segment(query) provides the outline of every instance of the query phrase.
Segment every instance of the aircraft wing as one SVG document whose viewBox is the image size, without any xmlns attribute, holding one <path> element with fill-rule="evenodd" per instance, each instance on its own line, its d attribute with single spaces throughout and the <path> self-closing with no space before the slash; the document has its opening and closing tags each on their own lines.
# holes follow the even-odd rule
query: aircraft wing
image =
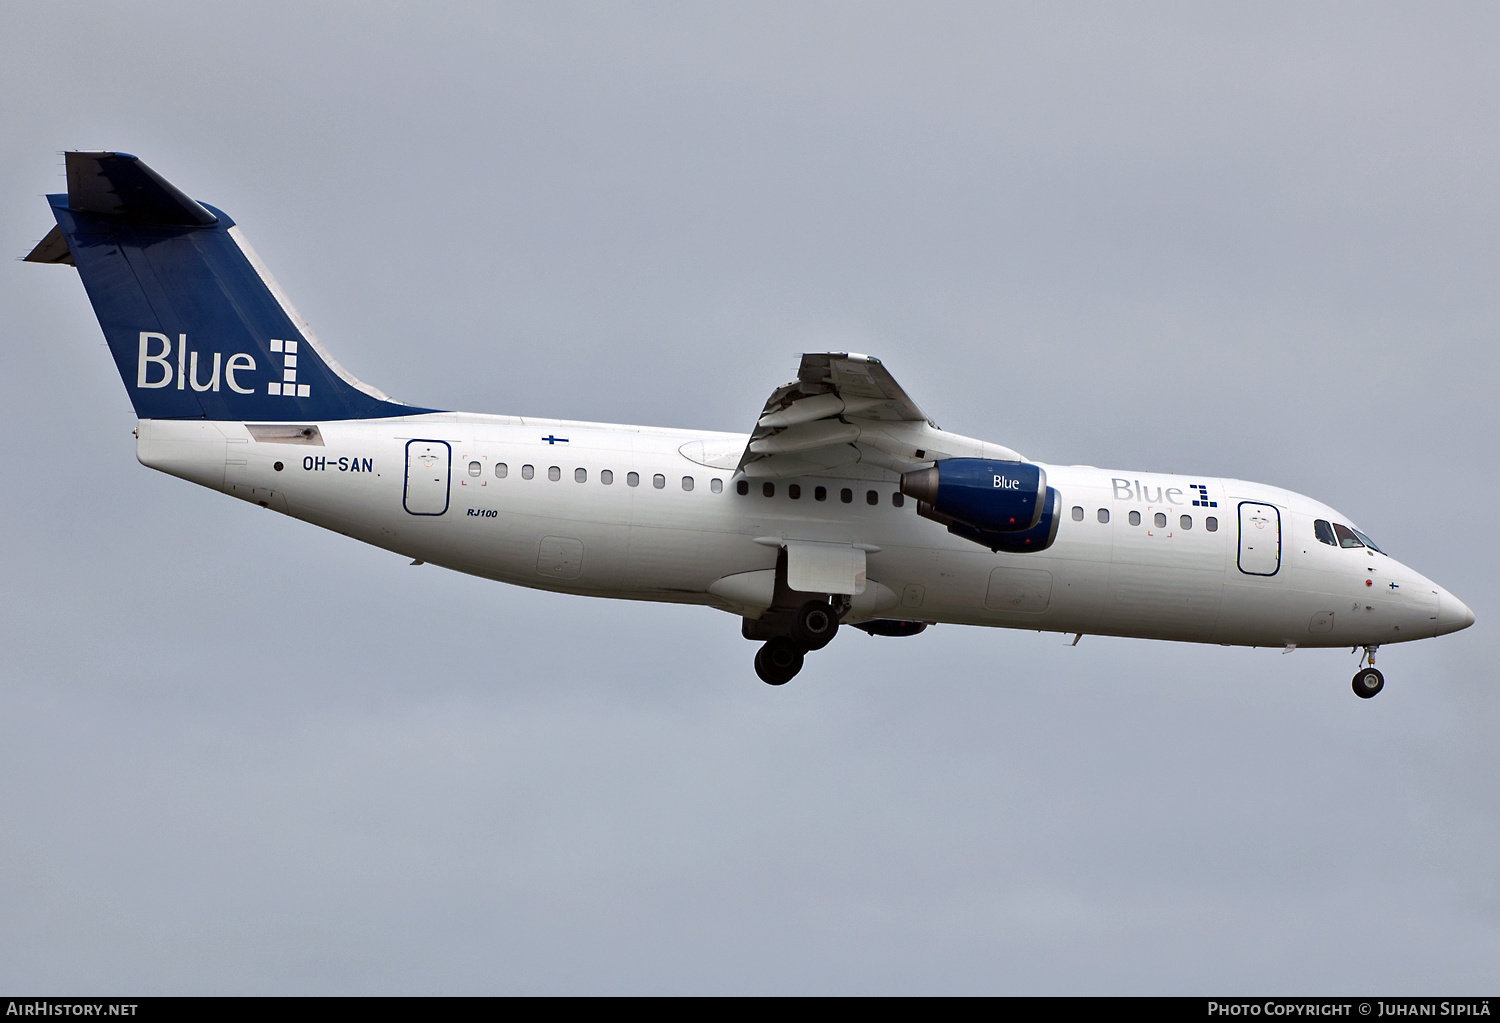
<svg viewBox="0 0 1500 1023">
<path fill-rule="evenodd" d="M 1021 457 L 1010 449 L 940 431 L 875 357 L 851 353 L 803 354 L 796 380 L 776 389 L 767 401 L 736 468 L 749 478 L 779 478 L 807 475 L 860 466 L 901 474 L 945 457 L 987 457 L 1017 461 Z"/>
</svg>

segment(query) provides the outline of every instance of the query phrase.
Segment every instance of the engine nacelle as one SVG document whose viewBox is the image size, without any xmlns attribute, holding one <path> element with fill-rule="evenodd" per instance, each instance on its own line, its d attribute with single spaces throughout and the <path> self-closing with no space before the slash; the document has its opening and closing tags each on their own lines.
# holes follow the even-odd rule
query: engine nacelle
<svg viewBox="0 0 1500 1023">
<path fill-rule="evenodd" d="M 1028 530 L 1035 527 L 1043 513 L 1047 489 L 1045 472 L 1038 466 L 1029 463 L 967 458 L 944 459 L 929 468 L 903 474 L 901 482 L 901 492 L 918 500 L 920 514 L 946 524 L 956 521 L 986 532 L 1007 532 Z"/>
<path fill-rule="evenodd" d="M 950 532 L 997 551 L 1020 553 L 1044 550 L 1054 541 L 1059 523 L 1059 494 L 1046 485 L 1045 471 L 1033 464 L 982 459 L 944 459 L 930 468 L 903 474 L 901 492 L 918 499 L 918 514 L 947 526 Z"/>
<path fill-rule="evenodd" d="M 987 547 L 996 552 L 1026 553 L 1044 550 L 1051 546 L 1056 537 L 1060 522 L 1060 495 L 1056 489 L 1048 487 L 1043 512 L 1038 521 L 1032 528 L 1020 531 L 998 532 L 979 530 L 960 522 L 948 524 L 949 532 Z"/>
</svg>

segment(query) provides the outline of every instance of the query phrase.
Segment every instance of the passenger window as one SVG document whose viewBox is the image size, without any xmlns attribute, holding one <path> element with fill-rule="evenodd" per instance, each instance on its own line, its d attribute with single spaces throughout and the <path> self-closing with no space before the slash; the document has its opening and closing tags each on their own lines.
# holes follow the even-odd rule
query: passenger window
<svg viewBox="0 0 1500 1023">
<path fill-rule="evenodd" d="M 1084 509 L 1080 506 L 1074 506 L 1071 511 L 1071 516 L 1074 521 L 1083 521 L 1084 517 Z"/>
<path fill-rule="evenodd" d="M 529 464 L 523 465 L 521 473 L 523 478 L 529 480 L 533 478 L 535 473 L 534 467 Z"/>
<path fill-rule="evenodd" d="M 879 501 L 879 496 L 877 491 L 873 490 L 868 490 L 866 496 L 867 505 L 874 506 L 878 505 Z"/>
<path fill-rule="evenodd" d="M 600 482 L 604 485 L 612 485 L 613 481 L 613 474 L 612 470 L 606 469 L 601 471 L 600 476 Z"/>
<path fill-rule="evenodd" d="M 1218 528 L 1218 521 L 1216 517 L 1210 516 L 1205 519 L 1204 525 L 1207 532 L 1215 532 Z"/>
<path fill-rule="evenodd" d="M 630 487 L 635 487 L 639 485 L 640 479 L 638 472 L 630 471 L 627 475 L 627 485 Z"/>
<path fill-rule="evenodd" d="M 723 488 L 723 481 L 719 478 L 712 478 L 710 485 L 711 492 L 717 494 L 722 492 Z"/>
<path fill-rule="evenodd" d="M 550 481 L 560 481 L 561 473 L 560 467 L 554 465 L 548 468 L 547 476 Z"/>
<path fill-rule="evenodd" d="M 576 483 L 585 483 L 587 480 L 587 474 L 586 469 L 581 467 L 575 468 L 574 477 Z"/>
<path fill-rule="evenodd" d="M 1137 526 L 1141 524 L 1141 514 L 1137 511 L 1133 510 L 1129 512 L 1128 519 L 1130 525 Z"/>
<path fill-rule="evenodd" d="M 1316 539 L 1320 542 L 1330 546 L 1338 546 L 1338 542 L 1336 538 L 1331 524 L 1327 520 L 1317 519 L 1314 524 L 1314 530 Z"/>
<path fill-rule="evenodd" d="M 801 489 L 800 485 L 795 483 L 788 486 L 788 497 L 793 500 L 798 500 L 801 496 Z"/>
<path fill-rule="evenodd" d="M 482 471 L 482 465 L 478 460 L 468 462 L 468 472 L 471 477 L 477 477 L 481 475 Z"/>
<path fill-rule="evenodd" d="M 1165 513 L 1156 513 L 1154 517 L 1154 521 L 1157 528 L 1165 528 L 1167 524 L 1167 517 Z"/>
<path fill-rule="evenodd" d="M 775 496 L 775 483 L 767 481 L 763 483 L 762 490 L 763 496 L 770 498 Z"/>
<path fill-rule="evenodd" d="M 665 485 L 665 476 L 662 474 L 655 474 L 652 480 L 652 484 L 655 489 L 664 489 Z"/>
<path fill-rule="evenodd" d="M 898 491 L 892 493 L 891 497 L 893 506 L 899 508 L 904 506 L 904 495 Z"/>
<path fill-rule="evenodd" d="M 508 467 L 506 463 L 501 462 L 496 464 L 495 469 L 495 474 L 497 478 L 506 478 L 508 474 Z"/>
<path fill-rule="evenodd" d="M 814 492 L 814 500 L 820 502 L 825 501 L 827 497 L 827 489 L 823 486 L 816 486 Z"/>
<path fill-rule="evenodd" d="M 747 495 L 749 491 L 749 485 L 747 481 L 743 479 L 736 481 L 736 492 L 741 496 Z"/>
<path fill-rule="evenodd" d="M 1334 524 L 1333 527 L 1336 535 L 1339 541 L 1339 545 L 1344 548 L 1359 548 L 1365 546 L 1348 526 L 1340 524 Z"/>
<path fill-rule="evenodd" d="M 691 491 L 694 489 L 695 481 L 693 477 L 689 476 L 684 476 L 681 481 L 681 486 L 684 491 Z"/>
<path fill-rule="evenodd" d="M 1107 524 L 1110 520 L 1110 514 L 1108 509 L 1104 508 L 1100 508 L 1097 512 L 1097 519 L 1100 524 Z"/>
<path fill-rule="evenodd" d="M 1191 515 L 1182 515 L 1180 519 L 1180 527 L 1184 530 L 1191 530 L 1193 524 Z"/>
<path fill-rule="evenodd" d="M 852 503 L 853 497 L 853 491 L 849 488 L 842 488 L 840 492 L 840 498 L 841 502 L 847 504 Z"/>
</svg>

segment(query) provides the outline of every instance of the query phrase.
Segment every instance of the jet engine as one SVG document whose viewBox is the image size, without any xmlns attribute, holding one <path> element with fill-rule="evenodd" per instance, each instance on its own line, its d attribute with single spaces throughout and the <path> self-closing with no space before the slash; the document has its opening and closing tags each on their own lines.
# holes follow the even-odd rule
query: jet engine
<svg viewBox="0 0 1500 1023">
<path fill-rule="evenodd" d="M 918 514 L 947 526 L 950 532 L 996 551 L 1020 553 L 1044 550 L 1053 543 L 1058 527 L 1060 501 L 1056 490 L 1047 486 L 1043 468 L 1029 463 L 966 458 L 939 460 L 934 466 L 902 475 L 901 492 L 918 500 Z"/>
</svg>

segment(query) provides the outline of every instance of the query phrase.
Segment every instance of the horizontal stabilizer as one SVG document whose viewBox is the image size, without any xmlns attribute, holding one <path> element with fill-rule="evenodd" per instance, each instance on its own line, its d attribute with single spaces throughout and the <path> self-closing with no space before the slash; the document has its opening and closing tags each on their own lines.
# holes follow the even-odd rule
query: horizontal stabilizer
<svg viewBox="0 0 1500 1023">
<path fill-rule="evenodd" d="M 69 152 L 65 154 L 69 208 L 76 211 L 109 215 L 142 223 L 169 225 L 211 225 L 219 220 L 213 213 L 180 191 L 133 155 L 113 152 Z"/>
<path fill-rule="evenodd" d="M 54 226 L 23 260 L 26 261 L 49 264 L 76 265 L 60 227 Z"/>
</svg>

